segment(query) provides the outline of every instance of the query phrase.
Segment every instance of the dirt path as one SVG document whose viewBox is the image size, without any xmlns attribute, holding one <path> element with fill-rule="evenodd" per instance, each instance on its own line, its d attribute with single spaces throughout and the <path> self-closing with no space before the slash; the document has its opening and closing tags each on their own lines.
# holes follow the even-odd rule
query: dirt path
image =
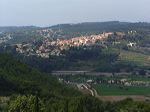
<svg viewBox="0 0 150 112">
<path fill-rule="evenodd" d="M 90 85 L 85 83 L 84 85 L 84 83 L 78 84 L 77 82 L 76 86 L 77 84 L 78 89 L 84 91 L 89 91 L 87 92 L 91 94 L 89 95 L 96 96 L 97 96 L 97 94 L 96 90 L 91 87 Z"/>
</svg>

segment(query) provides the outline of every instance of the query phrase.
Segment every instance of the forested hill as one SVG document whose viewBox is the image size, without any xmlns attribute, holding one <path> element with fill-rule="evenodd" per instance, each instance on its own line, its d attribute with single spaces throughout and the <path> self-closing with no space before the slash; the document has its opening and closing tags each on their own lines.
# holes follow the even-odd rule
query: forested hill
<svg viewBox="0 0 150 112">
<path fill-rule="evenodd" d="M 1 96 L 5 96 L 15 94 L 34 94 L 38 91 L 40 95 L 49 95 L 53 94 L 61 96 L 61 95 L 65 95 L 69 96 L 69 95 L 73 96 L 79 94 L 77 90 L 72 89 L 60 84 L 55 78 L 50 76 L 46 74 L 41 73 L 35 69 L 28 67 L 28 66 L 17 61 L 7 54 L 0 54 L 0 94 Z"/>
<path fill-rule="evenodd" d="M 74 24 L 61 24 L 50 27 L 52 29 L 57 29 L 70 32 L 88 32 L 86 33 L 91 32 L 103 32 L 103 31 L 107 32 L 111 31 L 112 32 L 119 31 L 123 31 L 123 32 L 131 30 L 140 29 L 138 28 L 142 29 L 140 28 L 146 29 L 150 29 L 150 23 L 141 22 L 137 23 L 125 22 L 114 21 L 110 21 L 108 22 L 89 22 Z"/>
<path fill-rule="evenodd" d="M 0 25 L 0 32 L 14 32 L 27 31 L 38 29 L 39 29 L 39 27 L 31 26 L 17 26 L 19 27 L 15 26 L 8 26 L 4 27 L 6 26 L 2 27 Z"/>
<path fill-rule="evenodd" d="M 63 32 L 67 32 L 66 31 L 71 33 L 76 32 L 80 33 L 83 32 L 87 33 L 98 32 L 105 32 L 103 31 L 107 32 L 112 31 L 112 32 L 119 31 L 123 31 L 123 32 L 131 30 L 142 29 L 150 29 L 150 23 L 142 22 L 138 22 L 134 23 L 128 22 L 110 21 L 106 22 L 86 22 L 74 24 L 68 24 L 70 23 L 65 24 L 61 24 L 55 25 L 48 27 L 44 27 L 28 26 L 13 26 L 1 27 L 0 25 L 0 32 L 12 32 L 10 33 L 19 32 L 25 32 L 27 33 L 29 31 L 41 30 L 46 29 L 51 29 L 55 31 L 58 30 L 62 30 Z"/>
<path fill-rule="evenodd" d="M 31 43 L 35 41 L 42 40 L 45 38 L 55 39 L 62 38 L 69 38 L 81 36 L 91 35 L 95 34 L 99 34 L 103 32 L 123 32 L 134 31 L 141 32 L 146 31 L 150 31 L 150 23 L 139 22 L 139 23 L 122 22 L 116 21 L 111 21 L 109 22 L 89 22 L 74 24 L 61 24 L 48 27 L 40 27 L 30 26 L 12 27 L 0 27 L 0 38 L 2 42 L 0 43 L 6 43 L 13 44 L 25 42 L 29 43 L 29 42 Z"/>
</svg>

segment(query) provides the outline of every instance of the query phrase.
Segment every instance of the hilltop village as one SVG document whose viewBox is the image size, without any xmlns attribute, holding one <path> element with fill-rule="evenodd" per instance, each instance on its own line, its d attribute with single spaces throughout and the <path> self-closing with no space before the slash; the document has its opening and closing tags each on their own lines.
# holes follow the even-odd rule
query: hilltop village
<svg viewBox="0 0 150 112">
<path fill-rule="evenodd" d="M 44 58 L 49 58 L 50 55 L 54 55 L 57 56 L 62 55 L 61 52 L 61 51 L 69 49 L 70 47 L 87 46 L 96 45 L 94 44 L 101 45 L 105 45 L 104 40 L 105 40 L 110 36 L 115 34 L 112 32 L 108 32 L 106 33 L 99 34 L 95 35 L 85 36 L 76 37 L 69 39 L 62 39 L 52 40 L 48 38 L 46 38 L 40 43 L 35 43 L 29 44 L 31 43 L 25 43 L 17 44 L 15 45 L 16 51 L 22 54 L 24 54 L 28 56 L 33 55 L 34 55 Z M 121 32 L 117 32 L 118 37 L 119 36 L 121 36 L 125 35 L 125 34 Z"/>
</svg>

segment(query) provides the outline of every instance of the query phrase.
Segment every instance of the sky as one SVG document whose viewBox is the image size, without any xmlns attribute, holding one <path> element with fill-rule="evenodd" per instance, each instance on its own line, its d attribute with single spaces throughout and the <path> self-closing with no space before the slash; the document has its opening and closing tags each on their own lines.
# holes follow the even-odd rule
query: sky
<svg viewBox="0 0 150 112">
<path fill-rule="evenodd" d="M 0 26 L 28 26 L 32 25 L 39 26 L 49 26 L 57 24 L 68 23 L 94 22 L 113 21 L 134 22 L 150 22 L 150 0 L 0 0 Z"/>
</svg>

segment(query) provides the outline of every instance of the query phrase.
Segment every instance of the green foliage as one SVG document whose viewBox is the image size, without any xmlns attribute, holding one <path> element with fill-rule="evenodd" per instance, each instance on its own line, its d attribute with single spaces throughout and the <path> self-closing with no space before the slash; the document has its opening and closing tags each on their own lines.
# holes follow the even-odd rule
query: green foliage
<svg viewBox="0 0 150 112">
<path fill-rule="evenodd" d="M 150 104 L 145 102 L 136 102 L 131 99 L 127 99 L 122 101 L 110 103 L 111 102 L 103 102 L 93 97 L 89 97 L 85 96 L 84 97 L 80 97 L 64 98 L 51 98 L 44 100 L 39 98 L 39 104 L 38 102 L 39 112 L 149 112 L 150 106 Z M 36 96 L 35 96 L 29 95 L 31 96 L 17 96 L 17 97 L 12 99 L 9 103 L 9 111 L 12 112 L 37 112 L 37 111 L 34 110 L 36 109 L 35 102 Z"/>
<path fill-rule="evenodd" d="M 19 96 L 21 95 L 17 96 L 17 97 L 12 99 L 9 103 L 10 103 L 9 108 L 9 112 L 44 112 L 44 107 L 45 109 L 43 102 L 38 98 L 37 100 L 36 96 L 31 96 L 33 95 L 28 96 L 22 95 L 24 96 Z M 38 110 L 36 105 L 38 105 L 39 110 Z M 38 104 L 36 104 L 37 102 L 38 99 Z"/>
<path fill-rule="evenodd" d="M 9 98 L 5 97 L 0 97 L 0 112 L 7 112 L 8 110 L 8 103 L 7 103 L 9 100 Z"/>
<path fill-rule="evenodd" d="M 146 31 L 150 29 L 150 24 L 148 23 L 133 23 L 123 22 L 115 21 L 112 21 L 108 22 L 90 22 L 75 24 L 71 25 L 73 24 L 61 24 L 50 27 L 52 29 L 58 31 L 56 30 L 60 30 L 64 33 L 61 34 L 61 36 L 67 38 L 65 37 L 69 38 L 77 36 L 87 35 L 96 34 L 102 32 L 120 32 L 118 31 L 123 32 L 127 32 L 133 30 L 137 30 L 139 31 L 144 30 Z M 59 36 L 54 36 L 57 37 Z"/>
<path fill-rule="evenodd" d="M 140 53 L 133 52 L 129 51 L 122 50 L 120 51 L 119 62 L 120 60 L 123 64 L 123 62 L 126 63 L 133 63 L 135 65 L 140 66 L 144 66 L 142 67 L 146 66 L 150 66 L 150 62 L 148 60 L 148 55 L 147 55 Z"/>
<path fill-rule="evenodd" d="M 12 99 L 9 103 L 9 111 L 12 112 L 45 112 L 92 112 L 90 111 L 99 112 L 103 112 L 105 109 L 105 105 L 100 101 L 99 100 L 92 97 L 87 97 L 65 98 L 51 98 L 45 101 L 40 99 L 38 99 L 39 101 L 38 105 L 39 109 L 39 111 L 35 111 L 37 110 L 35 105 L 36 101 L 36 96 L 29 95 L 31 96 L 17 96 L 17 97 Z"/>
<path fill-rule="evenodd" d="M 116 105 L 116 112 L 149 112 L 150 108 L 150 107 L 149 103 L 141 102 L 135 102 L 131 100 L 133 99 L 126 99 L 126 100 L 118 102 Z"/>
<path fill-rule="evenodd" d="M 28 94 L 30 93 L 35 94 L 35 93 L 37 90 L 40 95 L 46 95 L 44 94 L 51 95 L 49 94 L 62 95 L 79 95 L 80 93 L 75 90 L 71 88 L 69 88 L 59 83 L 56 78 L 46 74 L 40 72 L 35 69 L 31 68 L 26 65 L 21 63 L 10 56 L 6 54 L 0 54 L 0 84 L 2 85 L 0 88 L 0 95 L 4 95 L 4 96 L 18 93 L 23 94 Z"/>
<path fill-rule="evenodd" d="M 101 48 L 99 47 L 94 46 L 92 47 L 82 46 L 84 47 L 81 46 L 79 47 L 70 47 L 69 50 L 63 51 L 65 53 L 63 53 L 66 57 L 67 58 L 71 61 L 72 60 L 94 60 L 92 59 L 96 60 L 94 59 L 100 59 L 100 57 L 102 53 L 101 52 Z"/>
<path fill-rule="evenodd" d="M 104 72 L 113 71 L 113 64 L 118 58 L 118 52 L 109 50 L 102 50 L 103 48 L 99 46 L 81 46 L 77 47 L 70 47 L 69 50 L 63 50 L 62 53 L 64 55 L 58 56 L 50 56 L 50 58 L 46 59 L 40 57 L 32 56 L 26 57 L 22 55 L 19 55 L 15 53 L 13 53 L 15 57 L 19 59 L 21 61 L 31 66 L 32 67 L 37 68 L 37 69 L 42 71 L 43 72 L 50 73 L 51 71 L 58 70 L 83 70 L 100 71 Z"/>
</svg>

